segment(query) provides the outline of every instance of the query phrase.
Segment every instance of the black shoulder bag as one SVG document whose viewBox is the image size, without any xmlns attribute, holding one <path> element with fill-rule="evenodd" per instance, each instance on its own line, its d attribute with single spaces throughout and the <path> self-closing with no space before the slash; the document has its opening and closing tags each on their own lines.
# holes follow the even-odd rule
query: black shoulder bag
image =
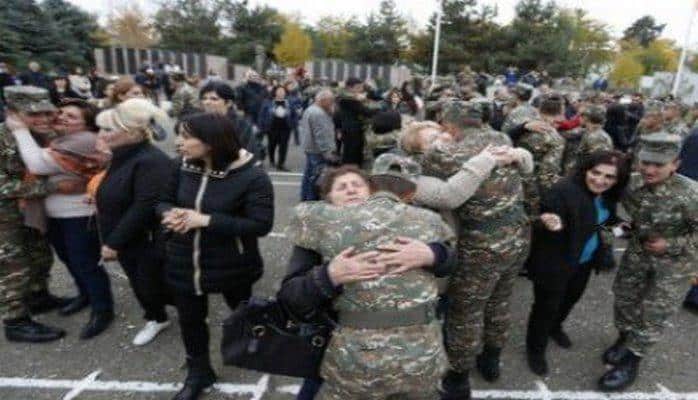
<svg viewBox="0 0 698 400">
<path fill-rule="evenodd" d="M 221 351 L 224 364 L 274 374 L 305 378 L 319 378 L 319 367 L 333 329 L 332 321 L 327 317 L 327 322 L 317 323 L 298 322 L 276 299 L 264 299 L 252 297 L 247 301 L 240 304 L 223 323 L 223 339 L 221 345 Z"/>
</svg>

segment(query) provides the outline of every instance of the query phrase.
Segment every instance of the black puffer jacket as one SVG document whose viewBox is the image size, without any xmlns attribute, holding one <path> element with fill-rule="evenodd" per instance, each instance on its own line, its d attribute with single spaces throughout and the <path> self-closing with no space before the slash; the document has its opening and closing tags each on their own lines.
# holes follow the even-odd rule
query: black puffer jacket
<svg viewBox="0 0 698 400">
<path fill-rule="evenodd" d="M 258 246 L 258 239 L 271 231 L 273 224 L 274 208 L 272 184 L 267 174 L 260 168 L 254 166 L 254 159 L 247 151 L 241 151 L 241 157 L 225 171 L 205 172 L 200 168 L 185 162 L 175 171 L 168 184 L 157 207 L 157 214 L 161 217 L 167 211 L 174 207 L 194 209 L 211 216 L 210 226 L 183 234 L 170 233 L 167 237 L 166 248 L 167 255 L 166 268 L 167 280 L 173 290 L 200 294 L 221 292 L 236 287 L 250 285 L 262 276 L 263 263 Z"/>
<path fill-rule="evenodd" d="M 98 212 L 98 223 L 102 242 L 120 253 L 142 248 L 144 243 L 152 241 L 160 226 L 154 211 L 160 194 L 168 177 L 175 168 L 175 164 L 161 151 L 148 142 L 135 144 L 114 149 L 111 163 L 97 192 L 96 201 Z"/>
</svg>

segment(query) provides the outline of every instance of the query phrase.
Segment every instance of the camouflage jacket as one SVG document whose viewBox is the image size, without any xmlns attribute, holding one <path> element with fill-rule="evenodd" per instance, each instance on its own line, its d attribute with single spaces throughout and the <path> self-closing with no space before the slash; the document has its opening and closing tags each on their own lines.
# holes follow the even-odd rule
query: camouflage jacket
<svg viewBox="0 0 698 400">
<path fill-rule="evenodd" d="M 527 214 L 531 217 L 537 216 L 539 212 L 540 202 L 540 196 L 561 178 L 563 172 L 562 167 L 565 145 L 564 139 L 556 132 L 546 133 L 526 132 L 518 141 L 517 146 L 524 148 L 531 152 L 534 160 L 534 173 L 524 178 L 524 188 Z"/>
<path fill-rule="evenodd" d="M 37 178 L 28 179 L 28 172 L 21 158 L 15 138 L 5 125 L 1 123 L 0 128 L 0 228 L 5 231 L 19 228 L 24 225 L 24 220 L 19 206 L 20 200 L 44 197 L 47 193 L 45 180 Z"/>
<path fill-rule="evenodd" d="M 633 174 L 622 204 L 632 219 L 632 237 L 628 251 L 632 251 L 644 253 L 642 242 L 648 238 L 659 237 L 666 239 L 668 243 L 667 255 L 673 257 L 681 257 L 690 260 L 696 260 L 698 245 L 698 184 L 683 175 L 675 174 L 666 181 L 656 186 L 645 185 L 640 174 Z"/>
<path fill-rule="evenodd" d="M 172 96 L 172 105 L 170 111 L 170 115 L 175 118 L 179 118 L 199 108 L 200 107 L 197 89 L 186 83 L 178 89 Z"/>
<path fill-rule="evenodd" d="M 506 133 L 510 130 L 526 122 L 531 120 L 540 119 L 540 115 L 537 109 L 528 103 L 523 104 L 519 105 L 510 112 L 506 117 L 504 122 L 502 126 L 502 132 Z"/>
<path fill-rule="evenodd" d="M 573 170 L 577 162 L 580 146 L 584 132 L 582 128 L 577 128 L 559 132 L 565 141 L 565 145 L 563 157 L 563 174 L 566 175 Z"/>
<path fill-rule="evenodd" d="M 569 162 L 565 164 L 565 175 L 567 175 L 574 170 L 581 160 L 593 153 L 601 151 L 609 151 L 614 149 L 612 138 L 601 127 L 599 129 L 587 132 L 585 131 L 582 136 L 578 146 L 571 160 L 565 160 Z"/>
<path fill-rule="evenodd" d="M 318 252 L 329 261 L 344 250 L 353 246 L 359 252 L 375 250 L 378 246 L 389 243 L 399 236 L 417 239 L 426 243 L 452 241 L 453 233 L 439 215 L 431 211 L 415 207 L 402 203 L 392 194 L 379 191 L 363 204 L 339 207 L 323 202 L 305 202 L 296 206 L 287 231 L 288 237 L 292 239 L 295 245 Z M 343 293 L 335 300 L 335 308 L 338 312 L 347 311 L 375 311 L 387 309 L 405 309 L 436 301 L 438 290 L 434 275 L 422 270 L 414 270 L 399 276 L 384 276 L 375 280 L 344 285 Z"/>
<path fill-rule="evenodd" d="M 528 223 L 526 219 L 523 204 L 522 174 L 516 165 L 497 167 L 466 202 L 454 212 L 458 220 L 459 233 L 458 231 L 459 242 L 475 248 L 489 248 L 492 243 L 504 243 L 510 240 L 516 240 L 515 235 L 510 235 L 509 229 L 515 230 Z M 511 145 L 511 140 L 504 134 L 487 127 L 480 129 L 468 129 L 464 131 L 464 139 L 456 144 L 431 148 L 419 160 L 422 165 L 424 174 L 446 179 L 458 172 L 463 164 L 489 145 Z"/>
<path fill-rule="evenodd" d="M 679 135 L 683 140 L 690 134 L 690 130 L 686 123 L 679 119 L 679 120 L 669 123 L 665 124 L 665 129 L 668 133 L 675 134 Z"/>
</svg>

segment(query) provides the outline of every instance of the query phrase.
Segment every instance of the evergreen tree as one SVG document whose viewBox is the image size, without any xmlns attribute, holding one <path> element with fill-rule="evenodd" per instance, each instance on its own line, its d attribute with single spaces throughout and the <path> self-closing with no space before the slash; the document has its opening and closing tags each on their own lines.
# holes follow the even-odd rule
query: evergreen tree
<svg viewBox="0 0 698 400">
<path fill-rule="evenodd" d="M 624 31 L 624 40 L 633 40 L 635 41 L 644 47 L 648 47 L 650 43 L 657 39 L 661 34 L 667 24 L 657 24 L 654 17 L 648 15 L 642 17 L 634 22 L 631 26 Z"/>
<path fill-rule="evenodd" d="M 224 42 L 225 55 L 236 63 L 253 64 L 255 57 L 255 49 L 256 45 L 262 45 L 269 56 L 273 57 L 272 50 L 279 41 L 284 29 L 285 20 L 276 9 L 266 6 L 259 6 L 251 7 L 247 0 L 238 1 L 226 0 L 222 6 L 222 14 L 223 20 L 228 28 L 227 36 Z"/>
<path fill-rule="evenodd" d="M 155 15 L 153 25 L 160 37 L 160 48 L 174 51 L 195 52 L 217 54 L 222 53 L 222 33 L 219 18 L 221 9 L 218 3 L 211 0 L 165 0 Z"/>
<path fill-rule="evenodd" d="M 63 0 L 45 0 L 41 5 L 45 18 L 52 21 L 58 41 L 57 46 L 62 49 L 62 53 L 58 59 L 52 60 L 55 65 L 61 65 L 65 67 L 86 66 L 93 64 L 93 49 L 99 45 L 94 35 L 98 29 L 98 25 L 95 16 L 89 14 L 77 7 Z"/>
<path fill-rule="evenodd" d="M 60 41 L 55 24 L 45 15 L 40 7 L 32 0 L 4 0 L 3 6 L 0 10 L 0 23 L 6 31 L 13 32 L 19 45 L 19 51 L 17 55 L 18 70 L 26 69 L 26 63 L 30 60 L 35 60 L 41 63 L 46 71 L 47 70 L 61 63 L 64 50 L 60 46 Z"/>
</svg>

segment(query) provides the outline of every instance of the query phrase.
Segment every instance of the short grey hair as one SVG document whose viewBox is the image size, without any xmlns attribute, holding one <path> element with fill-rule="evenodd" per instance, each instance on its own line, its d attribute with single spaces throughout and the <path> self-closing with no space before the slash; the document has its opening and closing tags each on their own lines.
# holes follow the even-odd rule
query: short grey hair
<svg viewBox="0 0 698 400">
<path fill-rule="evenodd" d="M 319 102 L 325 99 L 333 98 L 334 97 L 334 93 L 329 89 L 322 89 L 316 94 L 315 98 L 315 102 Z"/>
</svg>

